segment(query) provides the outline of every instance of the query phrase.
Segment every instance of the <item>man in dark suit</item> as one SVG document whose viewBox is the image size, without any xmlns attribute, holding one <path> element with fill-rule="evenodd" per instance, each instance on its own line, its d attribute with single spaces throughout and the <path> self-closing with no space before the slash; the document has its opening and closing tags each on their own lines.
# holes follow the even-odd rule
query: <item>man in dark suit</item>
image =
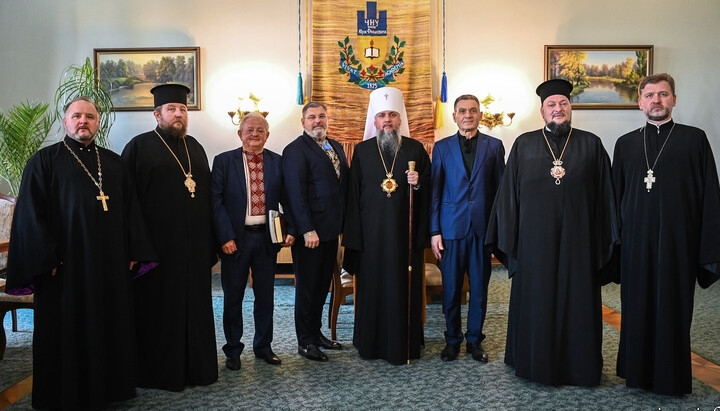
<svg viewBox="0 0 720 411">
<path fill-rule="evenodd" d="M 480 344 L 485 337 L 482 331 L 487 305 L 487 289 L 491 269 L 490 256 L 483 247 L 487 223 L 495 195 L 504 171 L 504 149 L 502 141 L 479 132 L 478 127 L 482 115 L 477 97 L 471 95 L 463 95 L 455 99 L 453 117 L 459 129 L 457 133 L 439 141 L 434 145 L 432 163 L 431 244 L 433 252 L 440 261 L 443 287 L 443 298 L 446 322 L 446 345 L 441 354 L 442 361 L 451 361 L 457 358 L 463 338 L 461 325 L 460 304 L 465 272 L 468 273 L 470 292 L 466 339 L 468 352 L 476 361 L 487 362 L 489 357 Z"/>
<path fill-rule="evenodd" d="M 227 357 L 226 368 L 238 371 L 241 366 L 240 355 L 245 347 L 241 341 L 243 330 L 242 303 L 250 269 L 253 275 L 255 336 L 253 342 L 254 355 L 272 366 L 282 362 L 272 351 L 274 282 L 277 254 L 281 246 L 272 242 L 268 227 L 270 221 L 268 210 L 279 210 L 283 195 L 282 163 L 279 154 L 263 149 L 269 134 L 269 126 L 264 117 L 256 112 L 244 116 L 240 122 L 238 134 L 242 142 L 242 147 L 216 156 L 213 165 L 211 185 L 212 219 L 216 236 L 221 249 L 222 269 L 221 276 L 224 295 L 223 327 L 227 343 L 222 347 Z M 294 242 L 294 236 L 287 234 L 284 241 L 288 246 Z"/>
<path fill-rule="evenodd" d="M 340 344 L 325 337 L 321 332 L 323 308 L 331 281 L 338 248 L 338 237 L 342 230 L 344 213 L 346 205 L 348 163 L 341 145 L 326 136 L 328 122 L 326 106 L 317 102 L 311 102 L 303 107 L 301 122 L 304 130 L 303 134 L 285 147 L 282 159 L 285 183 L 291 200 L 286 206 L 298 234 L 304 237 L 291 247 L 296 281 L 295 322 L 300 355 L 312 360 L 327 361 L 328 357 L 318 348 L 333 349 L 342 349 Z"/>
</svg>

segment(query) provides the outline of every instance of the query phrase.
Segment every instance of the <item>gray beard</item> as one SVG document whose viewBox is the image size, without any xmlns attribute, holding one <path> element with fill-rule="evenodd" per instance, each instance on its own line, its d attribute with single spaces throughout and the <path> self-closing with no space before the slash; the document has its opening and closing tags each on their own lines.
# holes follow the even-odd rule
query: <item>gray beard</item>
<svg viewBox="0 0 720 411">
<path fill-rule="evenodd" d="M 383 152 L 390 155 L 390 156 L 394 156 L 394 154 L 401 144 L 401 140 L 395 131 L 388 133 L 383 131 L 379 131 L 377 136 L 380 147 Z"/>
<path fill-rule="evenodd" d="M 553 134 L 560 135 L 568 134 L 569 133 L 571 128 L 571 124 L 570 121 L 565 121 L 561 123 L 551 122 L 547 123 L 547 127 Z"/>
<path fill-rule="evenodd" d="M 322 129 L 320 130 L 312 130 L 308 133 L 314 140 L 319 141 L 325 138 L 326 136 L 326 130 Z"/>
</svg>

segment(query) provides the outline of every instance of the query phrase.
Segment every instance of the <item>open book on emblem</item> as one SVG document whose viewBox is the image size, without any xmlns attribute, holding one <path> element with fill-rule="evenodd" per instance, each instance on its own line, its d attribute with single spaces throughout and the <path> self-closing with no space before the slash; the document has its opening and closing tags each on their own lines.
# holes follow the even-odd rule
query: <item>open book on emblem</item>
<svg viewBox="0 0 720 411">
<path fill-rule="evenodd" d="M 276 210 L 268 210 L 269 218 L 268 227 L 270 231 L 271 239 L 273 243 L 282 243 L 285 238 L 287 233 L 286 226 L 286 220 L 283 214 Z"/>
</svg>

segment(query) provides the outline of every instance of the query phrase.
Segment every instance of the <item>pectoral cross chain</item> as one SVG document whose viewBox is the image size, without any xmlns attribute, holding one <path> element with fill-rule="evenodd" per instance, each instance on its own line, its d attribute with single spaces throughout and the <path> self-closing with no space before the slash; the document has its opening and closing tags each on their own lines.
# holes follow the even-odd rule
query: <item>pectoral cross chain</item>
<svg viewBox="0 0 720 411">
<path fill-rule="evenodd" d="M 652 184 L 656 182 L 656 178 L 654 177 L 652 169 L 647 171 L 647 175 L 643 180 L 646 184 L 646 188 L 649 193 L 652 188 Z"/>
<path fill-rule="evenodd" d="M 103 209 L 104 211 L 108 211 L 106 200 L 109 200 L 109 196 L 105 195 L 103 191 L 101 189 L 100 194 L 100 195 L 96 197 L 97 200 L 102 202 Z"/>
</svg>

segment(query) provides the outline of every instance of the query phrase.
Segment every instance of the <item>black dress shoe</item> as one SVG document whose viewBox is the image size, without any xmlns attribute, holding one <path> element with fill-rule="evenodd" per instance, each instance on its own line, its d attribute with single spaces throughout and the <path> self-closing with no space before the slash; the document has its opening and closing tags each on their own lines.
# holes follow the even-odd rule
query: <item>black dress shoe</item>
<svg viewBox="0 0 720 411">
<path fill-rule="evenodd" d="M 227 357 L 226 362 L 226 368 L 230 369 L 231 370 L 236 371 L 241 369 L 241 364 L 240 355 L 236 356 Z"/>
<path fill-rule="evenodd" d="M 440 357 L 443 362 L 447 362 L 455 360 L 458 356 L 460 351 L 460 344 L 452 344 L 448 343 L 442 351 Z"/>
<path fill-rule="evenodd" d="M 488 355 L 482 347 L 480 343 L 472 344 L 467 342 L 467 352 L 471 354 L 473 359 L 480 362 L 487 363 L 488 361 Z"/>
<path fill-rule="evenodd" d="M 341 344 L 335 341 L 333 341 L 321 334 L 320 337 L 320 342 L 319 346 L 325 349 L 336 350 L 340 350 L 343 348 Z"/>
<path fill-rule="evenodd" d="M 267 363 L 273 365 L 280 365 L 281 361 L 277 355 L 271 350 L 268 350 L 264 352 L 259 354 L 255 354 L 256 358 L 261 359 Z"/>
<path fill-rule="evenodd" d="M 328 361 L 328 357 L 314 344 L 307 345 L 303 345 L 298 347 L 298 353 L 302 356 L 308 359 L 316 361 Z"/>
</svg>

